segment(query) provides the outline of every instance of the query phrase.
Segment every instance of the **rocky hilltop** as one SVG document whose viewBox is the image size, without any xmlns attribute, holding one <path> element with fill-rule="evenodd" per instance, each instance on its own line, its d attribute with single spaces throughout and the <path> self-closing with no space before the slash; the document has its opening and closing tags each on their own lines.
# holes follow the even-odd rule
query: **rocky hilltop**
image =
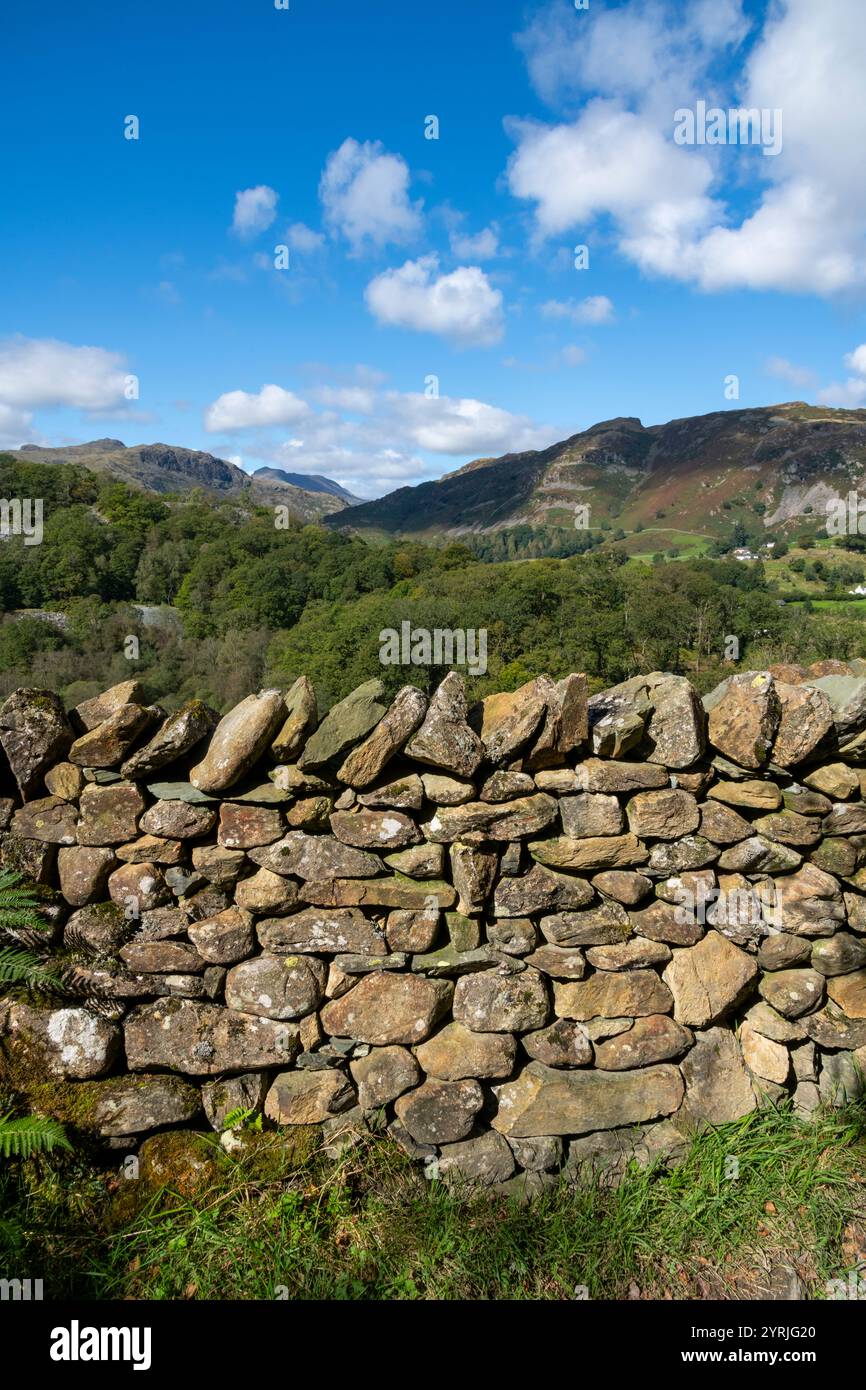
<svg viewBox="0 0 866 1390">
<path fill-rule="evenodd" d="M 812 529 L 826 520 L 826 500 L 863 488 L 866 481 L 866 411 L 814 407 L 794 402 L 754 409 L 732 409 L 647 427 L 631 416 L 601 422 L 544 450 L 478 460 L 434 482 L 408 487 L 329 519 L 332 525 L 399 535 L 462 535 L 524 524 L 574 526 L 576 505 L 588 505 L 593 529 L 608 521 L 614 529 L 688 532 L 710 537 L 726 535 L 736 519 L 777 531 Z"/>
<path fill-rule="evenodd" d="M 732 1120 L 789 1093 L 801 1113 L 857 1095 L 866 1051 L 866 662 L 734 674 L 702 701 L 685 678 L 654 672 L 587 699 L 585 677 L 539 678 L 470 707 L 461 675 L 449 673 L 430 700 L 409 684 L 386 706 L 378 679 L 363 685 L 320 718 L 309 681 L 250 695 L 222 719 L 196 700 L 166 718 L 132 679 L 67 712 L 51 691 L 17 690 L 0 708 L 6 796 L 0 802 L 0 858 L 38 884 L 57 947 L 83 997 L 55 1005 L 7 996 L 0 1007 L 0 1053 L 6 1083 L 117 1149 L 147 1148 L 167 1126 L 224 1128 L 229 1112 L 259 1113 L 276 1129 L 318 1126 L 328 1146 L 383 1123 L 406 1152 L 443 1176 L 539 1189 L 558 1173 L 675 1158 L 690 1129 Z"/>
<path fill-rule="evenodd" d="M 251 476 L 234 464 L 205 452 L 161 443 L 127 446 L 120 440 L 106 438 L 74 446 L 54 447 L 27 445 L 13 452 L 13 456 L 27 462 L 46 464 L 73 464 L 105 477 L 159 494 L 183 494 L 199 488 L 218 497 L 261 505 L 285 504 L 303 521 L 314 521 L 351 505 L 357 499 L 327 478 L 311 478 L 307 486 L 303 475 L 285 473 L 277 469 L 261 469 Z"/>
</svg>

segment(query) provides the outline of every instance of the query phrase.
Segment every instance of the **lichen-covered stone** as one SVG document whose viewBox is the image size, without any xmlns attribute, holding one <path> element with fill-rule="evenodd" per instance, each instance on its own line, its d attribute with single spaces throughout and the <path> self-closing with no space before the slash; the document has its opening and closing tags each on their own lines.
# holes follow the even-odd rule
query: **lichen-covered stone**
<svg viewBox="0 0 866 1390">
<path fill-rule="evenodd" d="M 404 686 L 397 694 L 384 716 L 368 736 L 352 750 L 338 770 L 339 779 L 355 789 L 371 786 L 394 754 L 398 752 L 421 724 L 427 711 L 427 700 L 421 691 L 412 686 Z"/>
<path fill-rule="evenodd" d="M 127 1063 L 134 1072 L 163 1067 L 192 1075 L 212 1075 L 224 1072 L 245 1072 L 251 1069 L 285 1066 L 293 1061 L 300 1048 L 297 1025 L 245 1013 L 217 1005 L 178 999 L 168 999 L 138 1006 L 126 1019 L 124 1028 Z"/>
<path fill-rule="evenodd" d="M 41 795 L 44 774 L 52 765 L 65 757 L 72 741 L 73 734 L 59 697 L 52 692 L 38 689 L 18 689 L 7 697 L 0 708 L 0 742 L 23 799 L 27 801 Z"/>
<path fill-rule="evenodd" d="M 531 1062 L 517 1078 L 498 1088 L 499 1110 L 492 1123 L 494 1128 L 509 1137 L 575 1135 L 637 1124 L 674 1112 L 682 1101 L 683 1083 L 679 1068 L 665 1064 L 632 1072 L 602 1073 L 587 1070 L 568 1073 Z"/>
<path fill-rule="evenodd" d="M 276 690 L 264 690 L 243 700 L 220 721 L 213 734 L 204 757 L 189 773 L 190 783 L 199 790 L 208 793 L 220 792 L 234 785 L 246 771 L 250 769 L 269 745 L 286 714 L 285 706 L 280 692 Z"/>
<path fill-rule="evenodd" d="M 349 1079 L 339 1070 L 329 1068 L 324 1070 L 283 1072 L 276 1077 L 266 1096 L 265 1115 L 279 1125 L 301 1125 L 321 1123 L 331 1116 L 342 1112 L 356 1103 L 356 1093 Z"/>
<path fill-rule="evenodd" d="M 364 977 L 346 994 L 326 1005 L 322 1011 L 322 1024 L 330 1034 L 376 1045 L 402 1044 L 410 1045 L 424 1041 L 451 1004 L 454 987 L 450 981 L 429 979 L 416 975 L 371 974 Z"/>
<path fill-rule="evenodd" d="M 518 974 L 502 974 L 497 970 L 487 970 L 464 976 L 458 980 L 454 991 L 453 1010 L 454 1019 L 474 1032 L 522 1032 L 540 1028 L 547 1022 L 551 1010 L 547 984 L 540 973 L 530 968 Z"/>
<path fill-rule="evenodd" d="M 304 771 L 314 771 L 325 768 L 366 737 L 386 714 L 386 708 L 381 702 L 385 692 L 383 683 L 377 677 L 360 686 L 332 708 L 309 738 L 298 760 L 298 768 Z"/>
</svg>

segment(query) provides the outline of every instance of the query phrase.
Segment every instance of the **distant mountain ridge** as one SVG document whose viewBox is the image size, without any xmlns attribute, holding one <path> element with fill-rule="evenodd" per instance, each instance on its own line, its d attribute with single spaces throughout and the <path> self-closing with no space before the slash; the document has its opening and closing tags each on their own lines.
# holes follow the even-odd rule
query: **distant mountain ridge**
<svg viewBox="0 0 866 1390">
<path fill-rule="evenodd" d="M 301 488 L 306 491 L 316 493 L 320 492 L 343 499 L 349 506 L 360 504 L 363 499 L 356 497 L 334 481 L 320 475 L 306 475 L 293 473 L 280 469 L 266 466 L 255 470 L 251 476 L 259 482 L 271 481 Z"/>
<path fill-rule="evenodd" d="M 104 438 L 77 445 L 50 447 L 31 444 L 10 452 L 23 460 L 45 464 L 74 464 L 93 472 L 158 494 L 185 493 L 198 487 L 228 498 L 236 497 L 258 505 L 285 504 L 304 521 L 316 521 L 355 503 L 356 499 L 338 484 L 327 478 L 285 473 L 281 470 L 264 468 L 251 476 L 236 465 L 206 452 L 160 443 L 126 446 L 120 439 Z"/>
<path fill-rule="evenodd" d="M 577 505 L 589 507 L 589 528 L 668 531 L 721 537 L 738 519 L 762 530 L 783 531 L 824 524 L 827 501 L 857 489 L 866 498 L 866 410 L 814 407 L 800 401 L 771 406 L 727 410 L 646 427 L 636 416 L 603 421 L 545 449 L 476 460 L 433 482 L 407 487 L 328 518 L 327 524 L 355 531 L 421 538 L 444 536 L 453 538 L 520 525 L 574 526 Z"/>
</svg>

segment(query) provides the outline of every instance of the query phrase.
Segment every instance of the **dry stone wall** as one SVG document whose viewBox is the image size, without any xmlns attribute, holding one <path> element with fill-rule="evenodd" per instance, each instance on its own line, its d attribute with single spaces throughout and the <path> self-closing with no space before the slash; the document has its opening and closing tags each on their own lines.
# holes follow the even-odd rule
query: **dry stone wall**
<svg viewBox="0 0 866 1390">
<path fill-rule="evenodd" d="M 537 1174 L 674 1155 L 691 1128 L 735 1119 L 788 1093 L 804 1113 L 857 1095 L 866 1051 L 866 663 L 735 674 L 702 701 L 685 678 L 655 672 L 588 698 L 585 676 L 536 680 L 470 708 L 462 677 L 449 673 L 431 699 L 408 685 L 387 705 L 380 681 L 368 681 L 320 719 L 309 681 L 248 696 L 222 720 L 196 700 L 166 718 L 130 680 L 67 713 L 51 691 L 17 690 L 0 708 L 6 796 L 0 802 L 1 861 L 38 883 L 57 940 L 95 1000 L 49 1006 L 8 997 L 0 1006 L 0 1052 L 7 1082 L 57 1080 L 79 1125 L 121 1149 L 166 1126 L 222 1127 L 231 1111 L 262 1112 L 269 1126 L 321 1125 L 325 1136 L 383 1126 L 406 1151 L 444 1173 L 499 1184 L 522 1170 Z"/>
</svg>

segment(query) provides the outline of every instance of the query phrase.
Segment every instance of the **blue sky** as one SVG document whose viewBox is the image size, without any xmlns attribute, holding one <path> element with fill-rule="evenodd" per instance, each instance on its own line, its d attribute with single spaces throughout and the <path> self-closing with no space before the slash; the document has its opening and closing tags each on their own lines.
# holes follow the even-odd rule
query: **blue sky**
<svg viewBox="0 0 866 1390">
<path fill-rule="evenodd" d="M 153 0 L 141 7 L 49 1 L 13 11 L 4 21 L 6 64 L 0 120 L 6 198 L 0 233 L 0 444 L 69 443 L 111 434 L 131 444 L 156 440 L 207 449 L 251 469 L 266 464 L 334 477 L 364 497 L 440 475 L 477 456 L 539 446 L 616 415 L 639 415 L 646 424 L 701 412 L 792 399 L 866 407 L 865 301 L 866 17 L 860 0 L 784 0 L 769 7 L 732 0 L 643 0 L 540 3 L 380 0 L 290 0 L 286 11 L 265 0 Z M 718 145 L 677 144 L 675 113 L 699 104 L 781 111 L 778 155 L 730 135 Z M 574 268 L 574 246 L 589 246 L 589 268 Z M 140 120 L 138 140 L 123 136 L 128 115 Z M 438 117 L 439 139 L 425 139 L 426 117 Z M 289 268 L 275 268 L 276 247 L 289 247 Z"/>
</svg>

